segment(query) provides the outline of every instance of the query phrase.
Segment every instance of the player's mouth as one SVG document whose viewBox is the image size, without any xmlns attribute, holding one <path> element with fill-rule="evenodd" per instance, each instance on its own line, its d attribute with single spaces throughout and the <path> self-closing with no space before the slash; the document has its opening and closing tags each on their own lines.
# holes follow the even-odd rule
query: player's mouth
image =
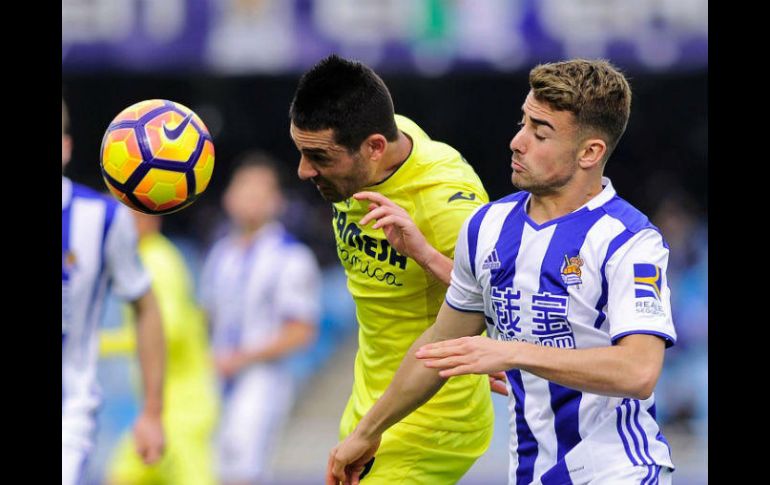
<svg viewBox="0 0 770 485">
<path fill-rule="evenodd" d="M 514 159 L 512 159 L 511 168 L 516 172 L 520 172 L 525 170 L 524 166 L 522 165 Z"/>
</svg>

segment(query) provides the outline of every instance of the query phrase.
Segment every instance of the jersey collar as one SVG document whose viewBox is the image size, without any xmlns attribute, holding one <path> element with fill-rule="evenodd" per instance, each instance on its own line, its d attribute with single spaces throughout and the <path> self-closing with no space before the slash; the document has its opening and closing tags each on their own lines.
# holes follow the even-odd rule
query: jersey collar
<svg viewBox="0 0 770 485">
<path fill-rule="evenodd" d="M 603 189 L 600 193 L 595 196 L 585 204 L 579 210 L 586 206 L 589 210 L 593 210 L 603 205 L 611 200 L 616 194 L 616 192 L 609 178 L 607 177 L 602 177 L 602 183 Z"/>
</svg>

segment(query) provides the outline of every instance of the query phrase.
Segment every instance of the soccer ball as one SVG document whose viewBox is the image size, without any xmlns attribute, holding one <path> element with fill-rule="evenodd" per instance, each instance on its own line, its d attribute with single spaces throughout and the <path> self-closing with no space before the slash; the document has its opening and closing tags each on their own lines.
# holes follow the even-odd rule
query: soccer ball
<svg viewBox="0 0 770 485">
<path fill-rule="evenodd" d="M 100 155 L 102 175 L 110 192 L 121 202 L 131 208 L 149 214 L 164 214 L 177 211 L 192 204 L 208 186 L 214 167 L 214 148 L 212 138 L 202 120 L 190 109 L 178 103 L 166 100 L 154 99 L 139 102 L 123 110 L 112 121 L 103 136 Z"/>
</svg>

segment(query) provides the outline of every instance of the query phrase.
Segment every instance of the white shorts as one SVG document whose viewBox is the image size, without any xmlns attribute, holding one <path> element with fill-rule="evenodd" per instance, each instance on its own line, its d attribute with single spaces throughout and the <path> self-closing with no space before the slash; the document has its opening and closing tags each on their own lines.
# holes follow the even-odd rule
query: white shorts
<svg viewBox="0 0 770 485">
<path fill-rule="evenodd" d="M 78 447 L 73 446 L 69 446 L 62 444 L 62 485 L 78 485 L 82 482 L 85 471 L 85 467 L 88 455 L 88 451 Z"/>
<path fill-rule="evenodd" d="M 618 469 L 600 472 L 587 484 L 594 485 L 609 485 L 630 484 L 653 485 L 671 485 L 671 478 L 672 472 L 670 468 L 655 465 L 647 466 L 630 466 Z"/>
<path fill-rule="evenodd" d="M 79 484 L 83 477 L 88 456 L 94 446 L 94 438 L 96 425 L 93 413 L 75 412 L 68 410 L 62 417 L 62 485 L 74 485 Z"/>
<path fill-rule="evenodd" d="M 251 481 L 264 480 L 271 455 L 292 405 L 293 395 L 293 387 L 288 373 L 258 367 L 249 370 L 237 379 L 233 387 L 223 398 L 222 414 L 216 440 L 218 477 L 223 481 Z"/>
</svg>

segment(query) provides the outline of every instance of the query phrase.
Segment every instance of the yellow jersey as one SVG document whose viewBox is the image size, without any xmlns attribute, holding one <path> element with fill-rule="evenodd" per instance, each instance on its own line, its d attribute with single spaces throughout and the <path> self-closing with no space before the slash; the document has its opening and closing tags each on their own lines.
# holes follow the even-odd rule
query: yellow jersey
<svg viewBox="0 0 770 485">
<path fill-rule="evenodd" d="M 385 391 L 410 346 L 434 322 L 448 288 L 413 260 L 397 252 L 388 242 L 381 229 L 360 226 L 359 221 L 368 211 L 369 202 L 350 199 L 333 204 L 333 224 L 339 258 L 346 271 L 349 291 L 354 298 L 359 329 L 359 348 L 355 359 L 353 391 L 342 417 L 340 432 L 342 438 L 348 435 L 374 403 Z M 414 144 L 406 161 L 385 181 L 364 189 L 382 194 L 407 211 L 430 244 L 447 257 L 453 258 L 456 240 L 462 224 L 476 208 L 488 202 L 488 197 L 478 176 L 457 150 L 446 144 L 432 140 L 420 127 L 406 117 L 396 115 L 397 126 Z M 460 432 L 480 430 L 493 425 L 493 413 L 487 376 L 468 375 L 451 378 L 436 395 L 400 422 L 429 429 Z"/>
<path fill-rule="evenodd" d="M 178 425 L 189 427 L 195 423 L 211 429 L 215 425 L 219 409 L 215 373 L 212 358 L 210 354 L 204 314 L 195 302 L 191 276 L 178 249 L 161 233 L 142 236 L 138 244 L 138 251 L 141 261 L 152 277 L 152 287 L 160 309 L 166 346 L 166 363 L 164 385 L 164 420 L 168 426 Z M 118 329 L 100 332 L 100 350 L 102 355 L 133 353 L 136 346 L 135 326 L 128 323 L 135 320 L 130 308 L 126 305 L 127 317 Z"/>
</svg>

